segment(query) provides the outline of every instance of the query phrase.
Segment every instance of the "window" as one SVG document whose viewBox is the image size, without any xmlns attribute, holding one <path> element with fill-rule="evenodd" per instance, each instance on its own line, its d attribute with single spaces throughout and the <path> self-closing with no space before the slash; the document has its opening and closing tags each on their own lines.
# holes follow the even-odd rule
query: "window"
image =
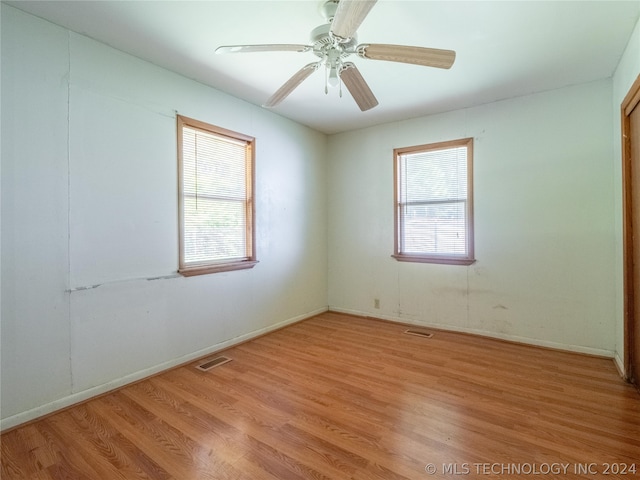
<svg viewBox="0 0 640 480">
<path fill-rule="evenodd" d="M 256 264 L 253 196 L 255 139 L 251 137 L 178 115 L 179 210 L 180 236 L 179 274 L 187 276 L 250 268 Z"/>
<path fill-rule="evenodd" d="M 394 149 L 395 173 L 395 246 L 394 257 L 401 261 L 468 265 L 474 262 L 473 239 L 472 170 L 473 138 L 468 138 L 449 142 Z"/>
</svg>

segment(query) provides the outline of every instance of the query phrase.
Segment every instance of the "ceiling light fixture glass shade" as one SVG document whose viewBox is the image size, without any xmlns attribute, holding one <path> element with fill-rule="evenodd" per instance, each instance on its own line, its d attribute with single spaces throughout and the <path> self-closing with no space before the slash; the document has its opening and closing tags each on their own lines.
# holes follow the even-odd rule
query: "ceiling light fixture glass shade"
<svg viewBox="0 0 640 480">
<path fill-rule="evenodd" d="M 337 87 L 339 84 L 340 80 L 338 76 L 338 72 L 336 66 L 331 66 L 330 71 L 327 82 L 330 87 Z"/>
<path fill-rule="evenodd" d="M 337 87 L 340 83 L 339 72 L 342 65 L 342 57 L 347 55 L 344 49 L 329 36 L 328 40 L 331 42 L 325 45 L 322 50 L 324 55 L 323 60 L 325 63 L 328 75 L 326 80 L 329 87 Z"/>
</svg>

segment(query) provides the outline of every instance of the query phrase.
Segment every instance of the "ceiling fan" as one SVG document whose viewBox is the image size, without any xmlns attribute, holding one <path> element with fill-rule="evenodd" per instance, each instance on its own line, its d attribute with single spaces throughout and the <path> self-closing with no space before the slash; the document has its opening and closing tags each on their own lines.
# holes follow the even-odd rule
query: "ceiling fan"
<svg viewBox="0 0 640 480">
<path fill-rule="evenodd" d="M 384 44 L 357 44 L 356 31 L 377 0 L 329 0 L 322 5 L 321 12 L 328 22 L 313 29 L 311 33 L 312 45 L 294 44 L 270 44 L 221 46 L 215 50 L 217 54 L 232 53 L 267 52 L 312 52 L 321 60 L 305 65 L 286 82 L 262 105 L 269 108 L 277 106 L 312 73 L 324 65 L 326 74 L 325 93 L 328 93 L 328 85 L 336 85 L 344 83 L 361 110 L 366 111 L 378 105 L 378 101 L 354 63 L 344 59 L 354 54 L 362 58 L 389 61 L 447 69 L 452 66 L 456 55 L 454 51 L 411 46 Z"/>
</svg>

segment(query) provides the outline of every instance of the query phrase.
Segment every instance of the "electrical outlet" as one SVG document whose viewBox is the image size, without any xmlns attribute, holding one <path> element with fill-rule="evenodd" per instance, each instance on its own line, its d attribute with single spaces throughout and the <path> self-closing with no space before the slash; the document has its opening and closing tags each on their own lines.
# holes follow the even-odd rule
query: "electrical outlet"
<svg viewBox="0 0 640 480">
<path fill-rule="evenodd" d="M 379 309 L 380 307 L 380 300 L 376 298 L 374 300 L 374 307 L 375 309 Z"/>
</svg>

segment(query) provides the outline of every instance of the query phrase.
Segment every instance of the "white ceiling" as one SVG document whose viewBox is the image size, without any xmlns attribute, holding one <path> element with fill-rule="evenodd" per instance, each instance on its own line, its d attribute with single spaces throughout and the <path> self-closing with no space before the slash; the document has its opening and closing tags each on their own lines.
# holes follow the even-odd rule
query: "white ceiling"
<svg viewBox="0 0 640 480">
<path fill-rule="evenodd" d="M 456 62 L 450 70 L 446 70 L 352 57 L 379 101 L 377 108 L 361 113 L 345 88 L 341 99 L 336 88 L 324 94 L 324 72 L 317 71 L 275 109 L 276 113 L 326 133 L 334 133 L 439 112 L 447 111 L 609 77 L 613 74 L 640 14 L 640 1 L 429 1 L 379 0 L 358 30 L 358 42 L 403 44 L 456 50 Z M 320 12 L 321 0 L 193 1 L 126 1 L 11 1 L 6 3 L 257 105 L 261 104 L 303 65 L 318 60 L 313 54 L 280 52 L 215 55 L 214 51 L 220 44 L 309 43 L 309 31 L 325 22 Z"/>
</svg>

